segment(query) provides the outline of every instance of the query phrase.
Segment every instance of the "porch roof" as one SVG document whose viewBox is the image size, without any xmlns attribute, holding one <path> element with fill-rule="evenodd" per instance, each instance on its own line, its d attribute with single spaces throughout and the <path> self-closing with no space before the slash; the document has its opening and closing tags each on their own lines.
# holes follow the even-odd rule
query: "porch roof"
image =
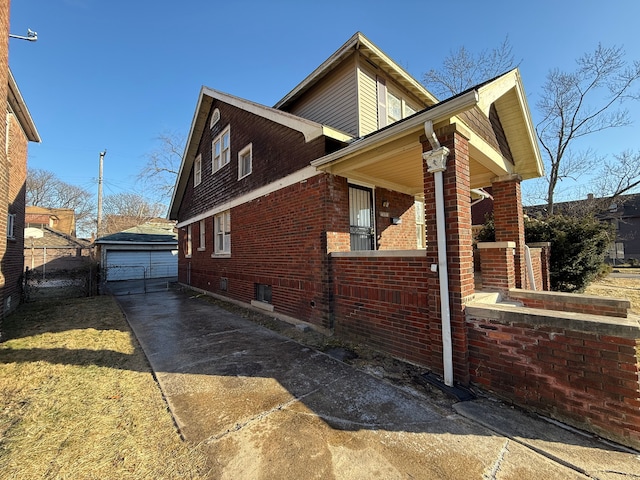
<svg viewBox="0 0 640 480">
<path fill-rule="evenodd" d="M 436 129 L 453 123 L 469 140 L 469 148 L 471 183 L 470 188 L 479 188 L 491 185 L 491 179 L 509 174 L 518 174 L 524 179 L 543 176 L 543 165 L 519 72 L 515 69 L 496 78 L 428 108 L 390 126 L 354 141 L 346 147 L 312 162 L 313 166 L 321 170 L 357 181 L 415 195 L 422 194 L 424 189 L 421 139 L 424 135 L 424 122 L 431 119 Z M 500 148 L 495 140 L 497 132 L 486 132 L 493 128 L 489 117 L 493 108 L 502 128 L 510 155 L 506 155 Z"/>
</svg>

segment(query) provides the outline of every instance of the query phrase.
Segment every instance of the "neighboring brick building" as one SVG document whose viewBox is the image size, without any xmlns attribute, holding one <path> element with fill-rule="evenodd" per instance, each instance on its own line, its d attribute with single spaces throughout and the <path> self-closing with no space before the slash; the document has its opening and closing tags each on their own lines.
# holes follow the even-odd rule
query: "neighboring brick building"
<svg viewBox="0 0 640 480">
<path fill-rule="evenodd" d="M 0 149 L 0 231 L 6 232 L 6 240 L 0 243 L 0 298 L 2 302 L 0 316 L 4 316 L 19 304 L 21 296 L 21 277 L 24 262 L 23 258 L 24 238 L 23 234 L 25 213 L 25 185 L 27 169 L 27 145 L 29 141 L 39 142 L 40 138 L 29 112 L 8 65 L 9 0 L 0 0 L 0 98 L 7 98 L 6 122 L 0 122 L 0 138 L 5 138 L 5 148 Z"/>
</svg>

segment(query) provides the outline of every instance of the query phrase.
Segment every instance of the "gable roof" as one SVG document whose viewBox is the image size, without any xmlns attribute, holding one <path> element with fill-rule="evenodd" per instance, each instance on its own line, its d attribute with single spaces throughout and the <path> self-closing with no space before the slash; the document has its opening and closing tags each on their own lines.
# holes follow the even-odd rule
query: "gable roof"
<svg viewBox="0 0 640 480">
<path fill-rule="evenodd" d="M 358 51 L 380 68 L 398 83 L 427 105 L 437 104 L 438 99 L 422 86 L 418 81 L 374 44 L 360 32 L 356 32 L 353 36 L 299 84 L 273 106 L 278 109 L 285 109 L 312 87 L 318 83 L 340 64 L 345 58 Z"/>
<path fill-rule="evenodd" d="M 25 230 L 25 242 L 24 249 L 35 248 L 88 248 L 92 245 L 90 241 L 72 236 L 49 227 L 45 226 L 40 229 L 30 228 Z M 38 233 L 38 235 L 27 235 L 34 232 Z"/>
<path fill-rule="evenodd" d="M 166 227 L 162 227 L 157 224 L 149 223 L 130 228 L 126 230 L 99 238 L 95 243 L 98 244 L 124 243 L 141 244 L 177 244 L 178 238 L 177 232 L 174 232 L 173 224 Z"/>
<path fill-rule="evenodd" d="M 199 95 L 198 101 L 183 155 L 169 210 L 168 217 L 174 219 L 177 215 L 177 210 L 186 188 L 190 171 L 196 156 L 201 137 L 207 125 L 207 120 L 214 100 L 218 100 L 253 114 L 275 122 L 299 132 L 304 136 L 305 142 L 309 142 L 323 135 L 344 142 L 350 141 L 352 137 L 331 127 L 285 112 L 203 86 L 202 86 Z"/>
</svg>

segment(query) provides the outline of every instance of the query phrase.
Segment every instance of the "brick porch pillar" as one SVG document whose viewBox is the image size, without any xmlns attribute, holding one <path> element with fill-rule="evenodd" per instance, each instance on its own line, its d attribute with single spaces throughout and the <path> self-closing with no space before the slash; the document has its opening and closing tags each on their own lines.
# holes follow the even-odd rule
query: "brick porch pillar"
<svg viewBox="0 0 640 480">
<path fill-rule="evenodd" d="M 516 244 L 510 241 L 508 242 L 482 242 L 477 244 L 483 276 L 483 290 L 492 290 L 504 293 L 515 287 L 514 251 Z"/>
<path fill-rule="evenodd" d="M 492 180 L 492 193 L 494 200 L 494 210 L 495 242 L 516 242 L 514 259 L 515 275 L 515 287 L 520 288 L 526 287 L 526 278 L 524 222 L 524 216 L 522 205 L 520 184 L 522 179 L 519 175 L 505 175 Z"/>
<path fill-rule="evenodd" d="M 447 259 L 454 379 L 458 383 L 465 385 L 469 383 L 468 354 L 468 342 L 465 318 L 465 299 L 474 294 L 473 253 L 472 247 L 468 140 L 454 124 L 435 131 L 441 144 L 450 150 L 443 175 L 443 181 L 447 250 Z M 430 355 L 430 366 L 441 375 L 443 371 L 442 342 L 442 323 L 440 307 L 440 286 L 437 272 L 429 271 L 428 276 L 430 314 L 428 319 L 431 336 L 431 344 L 427 347 Z M 425 218 L 427 244 L 426 253 L 428 265 L 438 265 L 435 186 L 434 175 L 428 171 L 428 166 L 425 161 L 423 165 L 424 176 Z M 432 150 L 430 143 L 422 137 L 423 153 Z"/>
</svg>

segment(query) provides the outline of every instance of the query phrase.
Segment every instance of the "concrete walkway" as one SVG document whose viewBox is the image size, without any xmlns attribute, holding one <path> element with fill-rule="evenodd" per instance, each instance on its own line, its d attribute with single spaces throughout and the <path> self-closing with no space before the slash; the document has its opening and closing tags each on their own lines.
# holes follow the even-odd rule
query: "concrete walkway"
<svg viewBox="0 0 640 480">
<path fill-rule="evenodd" d="M 458 403 L 453 409 L 434 404 L 425 396 L 396 387 L 189 294 L 172 290 L 117 298 L 154 371 L 184 440 L 201 445 L 210 456 L 211 479 L 550 479 L 637 479 L 640 475 L 640 455 L 564 429 L 487 400 Z"/>
</svg>

